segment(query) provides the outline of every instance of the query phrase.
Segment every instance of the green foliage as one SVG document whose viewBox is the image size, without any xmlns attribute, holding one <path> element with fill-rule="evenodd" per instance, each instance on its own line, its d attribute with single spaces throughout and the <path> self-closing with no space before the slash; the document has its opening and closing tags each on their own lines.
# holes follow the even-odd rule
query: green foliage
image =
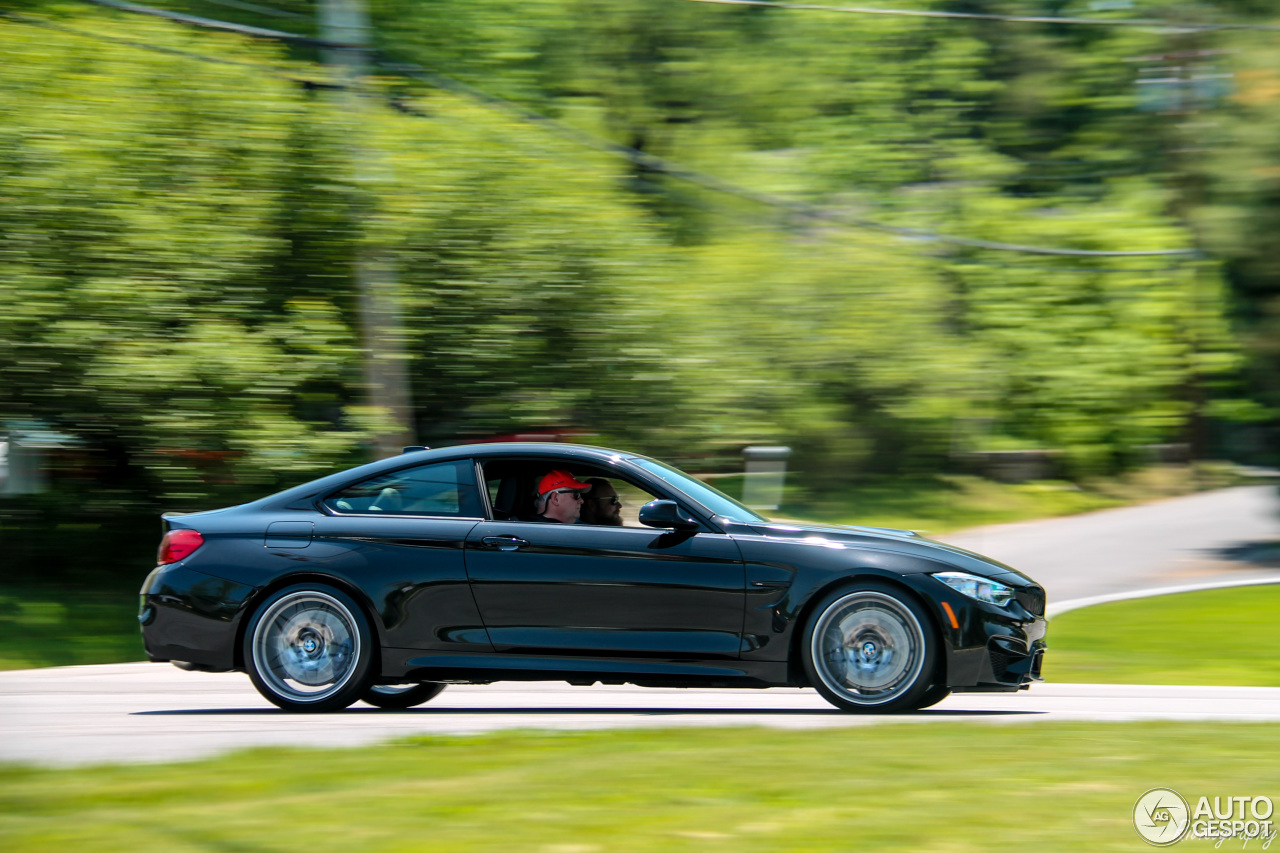
<svg viewBox="0 0 1280 853">
<path fill-rule="evenodd" d="M 100 578 L 97 584 L 29 585 L 0 585 L 0 632 L 6 639 L 0 647 L 0 670 L 142 661 L 145 656 L 136 622 L 137 596 L 119 588 L 119 584 L 103 586 Z"/>
<path fill-rule="evenodd" d="M 1194 132 L 1195 147 L 1189 169 L 1202 202 L 1193 210 L 1193 220 L 1207 245 L 1223 260 L 1233 296 L 1233 314 L 1248 361 L 1247 368 L 1248 386 L 1260 407 L 1245 418 L 1266 425 L 1271 447 L 1276 447 L 1276 414 L 1280 409 L 1280 268 L 1274 248 L 1276 230 L 1280 225 L 1280 147 L 1275 136 L 1280 122 L 1280 67 L 1272 39 L 1257 33 L 1240 34 L 1227 41 L 1234 73 L 1230 95 L 1225 98 L 1212 126 Z M 1230 157 L 1217 156 L 1227 150 Z"/>
<path fill-rule="evenodd" d="M 0 246 L 5 272 L 0 292 L 0 408 L 6 415 L 38 419 L 74 435 L 108 457 L 137 489 L 182 507 L 196 506 L 230 478 L 260 487 L 301 472 L 322 470 L 355 450 L 364 433 L 347 418 L 306 421 L 295 412 L 301 394 L 327 390 L 341 401 L 358 354 L 340 308 L 347 286 L 316 293 L 306 277 L 332 273 L 330 263 L 347 253 L 301 235 L 317 223 L 304 206 L 288 207 L 307 171 L 308 142 L 296 153 L 291 143 L 321 133 L 315 108 L 297 87 L 247 68 L 198 62 L 5 22 L 1 24 L 8 60 L 0 71 Z M 228 38 L 193 36 L 165 25 L 143 23 L 129 34 L 176 47 L 196 46 L 264 65 L 274 60 L 269 51 Z M 199 460 L 223 460 L 211 472 Z"/>
<path fill-rule="evenodd" d="M 1088 250 L 1152 250 L 1217 245 L 1227 262 L 1013 255 L 893 235 L 719 193 L 557 135 L 490 104 L 383 75 L 361 100 L 296 84 L 332 77 L 311 52 L 114 13 L 32 2 L 29 12 L 74 29 L 218 58 L 214 63 L 0 19 L 0 420 L 35 419 L 76 437 L 102 461 L 98 483 L 139 503 L 189 510 L 246 497 L 366 457 L 386 415 L 366 406 L 356 258 L 372 257 L 393 274 L 416 436 L 430 444 L 539 428 L 577 428 L 615 442 L 713 467 L 749 442 L 793 445 L 793 465 L 814 495 L 838 492 L 868 473 L 933 473 L 968 451 L 1010 447 L 1061 451 L 1063 474 L 1077 478 L 1123 470 L 1146 444 L 1186 441 L 1205 454 L 1209 418 L 1268 423 L 1275 403 L 1267 234 L 1275 200 L 1265 179 L 1274 151 L 1271 65 L 1262 43 L 1238 36 L 1239 85 L 1204 156 L 1185 154 L 1190 118 L 1143 111 L 1143 56 L 1204 45 L 1143 30 L 1006 25 L 633 0 L 475 0 L 424 4 L 385 0 L 370 4 L 378 48 L 441 70 L 584 131 L 764 192 L 787 194 L 842 216 L 984 240 Z M 1231 294 L 1250 334 L 1240 348 L 1230 325 Z M 1214 156 L 1241 139 L 1241 157 Z"/>
<path fill-rule="evenodd" d="M 639 212 L 619 198 L 600 158 L 585 158 L 568 144 L 536 135 L 528 128 L 452 98 L 430 102 L 432 121 L 384 117 L 377 139 L 392 177 L 383 191 L 384 216 L 377 235 L 395 258 L 403 294 L 406 339 L 413 363 L 413 396 L 420 411 L 422 437 L 443 439 L 517 431 L 530 425 L 585 424 L 638 435 L 657 421 L 671 387 L 654 373 L 660 354 L 646 348 L 656 309 L 648 304 L 646 288 L 661 278 L 669 256 Z"/>
</svg>

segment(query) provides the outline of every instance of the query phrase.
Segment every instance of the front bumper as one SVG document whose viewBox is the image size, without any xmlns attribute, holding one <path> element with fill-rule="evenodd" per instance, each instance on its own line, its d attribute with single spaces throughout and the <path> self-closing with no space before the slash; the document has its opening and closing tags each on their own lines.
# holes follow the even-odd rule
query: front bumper
<svg viewBox="0 0 1280 853">
<path fill-rule="evenodd" d="M 1043 640 L 1037 640 L 1027 645 L 1007 636 L 990 638 L 985 649 L 972 650 L 968 655 L 955 655 L 972 665 L 976 663 L 976 673 L 972 683 L 950 685 L 953 692 L 1013 692 L 1026 689 L 1033 683 L 1043 681 L 1041 673 L 1043 659 L 1047 646 Z"/>
<path fill-rule="evenodd" d="M 1047 623 L 1044 617 L 1045 599 L 1043 588 L 1025 582 L 1015 588 L 1015 600 L 1002 607 L 968 598 L 929 576 L 918 580 L 935 609 L 935 617 L 942 636 L 945 660 L 946 685 L 954 692 L 1012 692 L 1024 689 L 1041 680 Z"/>
</svg>

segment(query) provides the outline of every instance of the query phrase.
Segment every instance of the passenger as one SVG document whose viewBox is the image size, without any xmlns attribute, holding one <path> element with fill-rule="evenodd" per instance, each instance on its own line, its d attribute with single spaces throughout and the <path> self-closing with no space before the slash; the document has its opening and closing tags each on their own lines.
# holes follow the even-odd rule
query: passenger
<svg viewBox="0 0 1280 853">
<path fill-rule="evenodd" d="M 607 478 L 593 477 L 584 481 L 592 486 L 589 496 L 585 497 L 581 512 L 580 523 L 613 526 L 622 526 L 621 509 L 622 503 L 617 491 Z"/>
<path fill-rule="evenodd" d="M 558 469 L 549 472 L 539 479 L 536 489 L 535 511 L 539 514 L 530 521 L 573 524 L 578 522 L 583 502 L 583 493 L 591 490 L 591 484 L 577 481 L 569 471 Z"/>
</svg>

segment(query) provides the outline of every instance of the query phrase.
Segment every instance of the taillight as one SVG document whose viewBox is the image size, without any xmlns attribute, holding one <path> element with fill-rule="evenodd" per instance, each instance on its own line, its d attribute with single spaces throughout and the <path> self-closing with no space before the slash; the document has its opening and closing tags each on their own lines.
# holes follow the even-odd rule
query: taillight
<svg viewBox="0 0 1280 853">
<path fill-rule="evenodd" d="M 199 548 L 204 542 L 203 536 L 197 531 L 192 529 L 174 529 L 165 533 L 160 544 L 157 559 L 158 564 L 165 565 L 177 562 L 189 556 Z"/>
</svg>

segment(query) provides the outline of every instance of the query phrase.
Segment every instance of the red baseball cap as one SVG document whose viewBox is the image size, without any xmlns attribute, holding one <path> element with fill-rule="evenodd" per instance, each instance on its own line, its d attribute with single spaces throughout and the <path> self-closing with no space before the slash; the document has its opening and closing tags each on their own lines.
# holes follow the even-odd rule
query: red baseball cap
<svg viewBox="0 0 1280 853">
<path fill-rule="evenodd" d="M 575 480 L 571 473 L 562 469 L 550 471 L 538 481 L 537 490 L 537 495 L 541 496 L 549 492 L 561 489 L 571 489 L 586 492 L 592 488 L 590 484 Z"/>
</svg>

